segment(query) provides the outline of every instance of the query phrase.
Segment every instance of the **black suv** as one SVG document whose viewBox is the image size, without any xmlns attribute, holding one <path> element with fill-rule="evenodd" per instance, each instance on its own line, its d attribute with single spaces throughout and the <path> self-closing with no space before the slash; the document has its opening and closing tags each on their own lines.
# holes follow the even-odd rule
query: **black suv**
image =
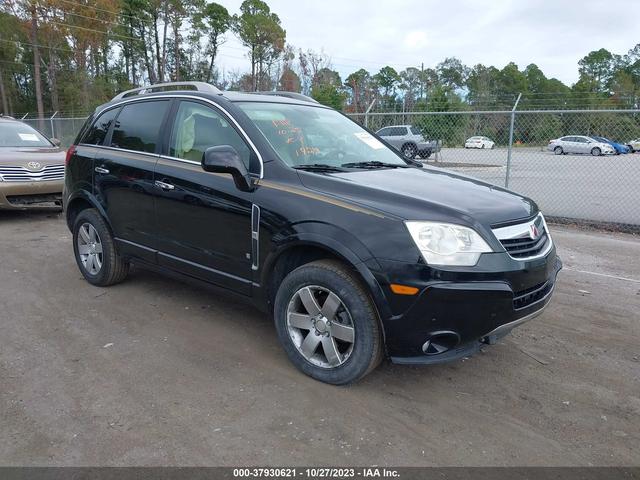
<svg viewBox="0 0 640 480">
<path fill-rule="evenodd" d="M 375 368 L 385 355 L 400 364 L 433 364 L 467 356 L 540 313 L 549 301 L 561 263 L 543 217 L 534 201 L 503 189 L 403 158 L 379 138 L 338 112 L 295 93 L 256 94 L 219 91 L 211 85 L 196 82 L 161 85 L 124 92 L 97 109 L 87 121 L 67 155 L 64 203 L 77 263 L 87 282 L 104 287 L 125 279 L 131 262 L 202 281 L 241 296 L 273 315 L 278 337 L 291 361 L 305 373 L 326 383 L 343 384 L 354 382 Z"/>
</svg>

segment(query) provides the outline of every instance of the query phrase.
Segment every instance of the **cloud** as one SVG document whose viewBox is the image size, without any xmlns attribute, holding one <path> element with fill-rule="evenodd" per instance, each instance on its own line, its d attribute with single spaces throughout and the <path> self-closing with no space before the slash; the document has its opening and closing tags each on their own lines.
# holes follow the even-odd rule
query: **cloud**
<svg viewBox="0 0 640 480">
<path fill-rule="evenodd" d="M 425 48 L 428 44 L 428 39 L 426 31 L 411 31 L 405 35 L 404 40 L 404 46 L 410 50 Z"/>
<path fill-rule="evenodd" d="M 367 1 L 323 0 L 266 0 L 273 12 L 278 14 L 287 33 L 287 41 L 297 48 L 323 50 L 331 57 L 334 68 L 344 77 L 362 67 L 374 73 L 387 64 L 398 70 L 411 66 L 433 67 L 447 57 L 455 56 L 469 66 L 480 63 L 501 68 L 512 60 L 522 68 L 532 63 L 537 64 L 548 77 L 555 77 L 570 85 L 578 79 L 578 61 L 592 50 L 603 48 L 623 55 L 637 43 L 637 16 L 621 14 L 611 17 L 603 13 L 601 0 L 493 0 L 487 3 L 476 0 L 371 0 Z M 227 43 L 221 47 L 220 66 L 230 70 L 247 71 L 249 67 L 245 48 L 229 33 Z M 606 12 L 630 12 L 630 0 L 608 0 Z M 217 0 L 237 14 L 242 0 Z"/>
</svg>

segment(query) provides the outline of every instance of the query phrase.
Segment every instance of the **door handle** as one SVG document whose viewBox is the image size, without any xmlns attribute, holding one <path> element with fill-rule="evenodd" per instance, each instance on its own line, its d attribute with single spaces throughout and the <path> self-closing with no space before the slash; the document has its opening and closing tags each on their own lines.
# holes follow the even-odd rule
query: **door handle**
<svg viewBox="0 0 640 480">
<path fill-rule="evenodd" d="M 102 174 L 109 174 L 110 172 L 109 170 L 101 167 L 95 167 L 95 172 Z"/>
<path fill-rule="evenodd" d="M 175 186 L 171 184 L 160 181 L 155 181 L 154 183 L 156 187 L 160 188 L 164 190 L 174 190 L 175 188 Z"/>
</svg>

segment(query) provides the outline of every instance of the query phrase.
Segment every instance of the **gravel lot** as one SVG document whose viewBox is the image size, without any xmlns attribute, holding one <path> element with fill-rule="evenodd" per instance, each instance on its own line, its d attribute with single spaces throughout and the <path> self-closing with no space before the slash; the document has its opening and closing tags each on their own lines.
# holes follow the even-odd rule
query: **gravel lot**
<svg viewBox="0 0 640 480">
<path fill-rule="evenodd" d="M 552 152 L 542 151 L 538 148 L 518 147 L 512 150 L 512 163 L 509 188 L 537 200 L 545 214 L 564 217 L 640 225 L 640 153 L 633 154 L 595 157 L 588 155 L 568 155 L 556 156 Z M 488 150 L 453 148 L 445 148 L 440 154 L 440 159 L 444 162 L 476 164 L 486 164 L 488 167 L 455 167 L 454 170 L 504 187 L 506 170 L 507 150 L 503 148 Z"/>
<path fill-rule="evenodd" d="M 273 465 L 290 464 L 371 465 L 640 465 L 640 242 L 636 237 L 553 228 L 554 237 L 565 263 L 553 301 L 545 314 L 474 357 L 445 366 L 403 367 L 386 363 L 360 383 L 348 388 L 331 387 L 306 378 L 291 366 L 280 348 L 271 321 L 253 309 L 198 288 L 143 271 L 135 271 L 125 283 L 104 290 L 83 281 L 73 259 L 69 232 L 57 214 L 0 213 L 0 465 Z M 549 158 L 554 162 L 572 162 L 571 158 Z"/>
</svg>

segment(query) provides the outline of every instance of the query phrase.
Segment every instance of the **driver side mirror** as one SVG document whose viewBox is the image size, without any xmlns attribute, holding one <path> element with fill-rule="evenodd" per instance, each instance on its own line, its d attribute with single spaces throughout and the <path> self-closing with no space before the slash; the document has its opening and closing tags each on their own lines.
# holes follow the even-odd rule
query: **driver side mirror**
<svg viewBox="0 0 640 480">
<path fill-rule="evenodd" d="M 61 145 L 61 141 L 59 139 L 55 138 L 51 138 L 50 140 L 55 146 L 59 147 Z"/>
<path fill-rule="evenodd" d="M 202 164 L 203 170 L 214 173 L 227 173 L 232 175 L 235 184 L 238 189 L 242 191 L 252 191 L 254 188 L 252 180 L 243 162 L 235 148 L 229 145 L 222 145 L 207 148 L 203 155 Z"/>
</svg>

